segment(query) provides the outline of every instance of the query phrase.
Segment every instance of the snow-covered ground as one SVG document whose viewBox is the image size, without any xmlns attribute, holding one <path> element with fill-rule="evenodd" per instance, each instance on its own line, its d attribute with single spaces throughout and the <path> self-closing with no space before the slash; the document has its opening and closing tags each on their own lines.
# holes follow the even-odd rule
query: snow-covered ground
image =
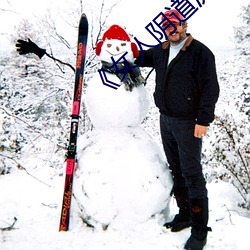
<svg viewBox="0 0 250 250">
<path fill-rule="evenodd" d="M 51 179 L 40 180 L 45 181 L 48 186 L 29 175 L 24 171 L 17 171 L 15 174 L 0 176 L 0 242 L 2 250 L 44 250 L 42 249 L 55 250 L 74 249 L 97 250 L 101 249 L 112 250 L 149 250 L 182 249 L 185 242 L 189 235 L 189 228 L 178 233 L 173 233 L 162 227 L 160 218 L 155 218 L 148 221 L 123 230 L 116 230 L 109 227 L 105 232 L 101 228 L 93 229 L 85 227 L 78 216 L 78 209 L 74 198 L 72 201 L 72 216 L 69 232 L 58 232 L 61 207 L 62 190 L 64 178 L 60 177 Z M 208 242 L 205 249 L 232 250 L 246 250 L 249 245 L 249 239 L 250 217 L 245 210 L 240 209 L 236 204 L 242 199 L 233 187 L 223 182 L 208 184 L 210 203 L 210 216 L 209 223 L 213 231 L 208 234 Z M 171 202 L 171 212 L 173 216 L 176 209 L 173 199 Z M 11 230 L 2 230 L 8 227 L 14 222 L 14 218 L 18 219 Z M 30 174 L 37 176 L 43 176 L 44 173 L 35 172 Z"/>
</svg>

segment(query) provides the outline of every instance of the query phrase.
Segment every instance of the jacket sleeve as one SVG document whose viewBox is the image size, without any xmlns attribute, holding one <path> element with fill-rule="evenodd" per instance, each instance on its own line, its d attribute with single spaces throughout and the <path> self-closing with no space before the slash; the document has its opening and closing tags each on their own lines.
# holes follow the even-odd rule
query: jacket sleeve
<svg viewBox="0 0 250 250">
<path fill-rule="evenodd" d="M 154 67 L 154 49 L 152 48 L 153 49 L 143 50 L 139 51 L 139 56 L 136 58 L 135 63 L 136 64 L 140 67 Z"/>
<path fill-rule="evenodd" d="M 212 52 L 207 48 L 202 50 L 198 66 L 197 76 L 199 87 L 200 96 L 197 117 L 197 124 L 207 126 L 214 120 L 215 105 L 218 99 L 219 95 L 219 86 L 217 78 L 216 67 L 215 62 L 215 58 Z"/>
</svg>

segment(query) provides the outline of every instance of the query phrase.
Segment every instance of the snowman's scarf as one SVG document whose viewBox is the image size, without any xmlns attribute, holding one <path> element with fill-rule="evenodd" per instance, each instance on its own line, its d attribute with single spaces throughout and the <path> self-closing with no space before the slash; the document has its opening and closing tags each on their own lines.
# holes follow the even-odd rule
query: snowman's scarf
<svg viewBox="0 0 250 250">
<path fill-rule="evenodd" d="M 115 67 L 114 65 L 115 64 L 104 61 L 100 61 L 102 62 L 102 67 L 104 71 L 114 74 L 116 74 L 119 79 L 124 83 L 126 90 L 132 91 L 133 87 L 136 87 L 142 84 L 144 84 L 145 86 L 146 82 L 145 79 L 142 77 L 141 72 L 139 67 L 127 61 L 127 65 L 123 62 L 116 63 Z M 118 68 L 118 72 L 117 70 Z"/>
</svg>

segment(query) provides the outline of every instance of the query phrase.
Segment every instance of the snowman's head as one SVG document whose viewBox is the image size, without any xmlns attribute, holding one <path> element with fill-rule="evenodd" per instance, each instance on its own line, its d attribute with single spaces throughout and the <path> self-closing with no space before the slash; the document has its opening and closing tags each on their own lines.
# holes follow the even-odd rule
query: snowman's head
<svg viewBox="0 0 250 250">
<path fill-rule="evenodd" d="M 128 62 L 133 62 L 138 55 L 139 53 L 138 49 L 135 43 L 131 42 L 130 38 L 124 29 L 117 25 L 112 25 L 104 34 L 101 41 L 98 42 L 96 46 L 96 53 L 100 58 L 100 60 L 105 61 L 111 63 L 113 62 L 111 58 L 112 56 L 114 60 L 114 61 L 118 61 L 122 56 L 121 62 L 122 61 L 124 57 Z M 123 55 L 125 55 L 126 52 L 126 56 Z"/>
</svg>

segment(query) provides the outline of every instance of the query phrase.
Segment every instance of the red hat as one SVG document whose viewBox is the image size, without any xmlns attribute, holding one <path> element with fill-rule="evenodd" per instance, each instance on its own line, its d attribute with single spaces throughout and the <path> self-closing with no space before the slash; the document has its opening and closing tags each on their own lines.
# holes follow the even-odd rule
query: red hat
<svg viewBox="0 0 250 250">
<path fill-rule="evenodd" d="M 162 16 L 162 20 L 166 19 L 164 18 L 166 17 L 172 22 L 178 22 L 178 23 L 184 19 L 183 17 L 177 10 L 173 9 L 171 10 L 167 10 L 164 14 L 164 16 Z M 162 24 L 163 27 L 167 22 L 168 24 L 168 20 L 165 20 Z M 175 14 L 172 14 L 173 13 Z"/>
<path fill-rule="evenodd" d="M 102 46 L 104 41 L 107 40 L 116 39 L 118 40 L 130 42 L 130 38 L 129 36 L 123 28 L 117 25 L 112 25 L 103 35 L 102 40 L 97 43 L 96 48 L 96 53 L 98 56 L 100 55 Z M 138 49 L 135 43 L 131 42 L 131 48 L 135 57 L 136 57 L 140 54 L 139 53 Z"/>
<path fill-rule="evenodd" d="M 130 39 L 128 35 L 124 29 L 117 25 L 112 25 L 103 35 L 102 39 L 104 42 L 107 38 L 109 40 L 111 39 L 115 39 L 125 41 L 130 41 Z"/>
</svg>

